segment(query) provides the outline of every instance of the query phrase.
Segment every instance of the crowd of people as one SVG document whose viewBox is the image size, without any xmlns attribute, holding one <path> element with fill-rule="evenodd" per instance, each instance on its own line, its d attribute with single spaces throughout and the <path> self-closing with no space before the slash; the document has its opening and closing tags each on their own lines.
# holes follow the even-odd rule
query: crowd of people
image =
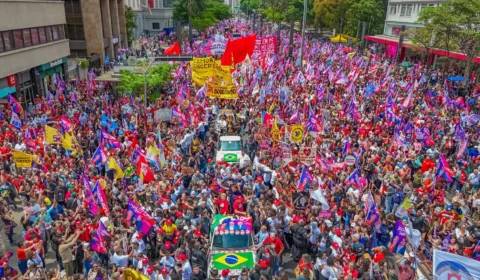
<svg viewBox="0 0 480 280">
<path fill-rule="evenodd" d="M 433 249 L 442 250 L 472 258 L 479 258 L 480 222 L 480 179 L 478 157 L 479 92 L 473 80 L 463 87 L 446 79 L 452 73 L 434 70 L 416 60 L 410 68 L 400 67 L 375 46 L 362 50 L 319 40 L 305 40 L 304 61 L 299 61 L 301 37 L 295 34 L 293 54 L 290 58 L 288 33 L 281 30 L 275 55 L 251 58 L 251 64 L 236 64 L 232 77 L 239 93 L 238 99 L 210 99 L 202 93 L 202 85 L 193 84 L 189 62 L 180 63 L 160 97 L 145 106 L 134 93 L 121 96 L 90 78 L 84 81 L 56 81 L 56 90 L 36 99 L 33 107 L 21 108 L 12 96 L 1 117 L 0 152 L 2 200 L 0 210 L 4 230 L 12 249 L 1 248 L 0 278 L 9 279 L 123 279 L 125 269 L 132 269 L 152 280 L 228 279 L 232 277 L 227 269 L 219 271 L 211 267 L 208 260 L 212 218 L 216 214 L 240 216 L 251 220 L 256 252 L 254 268 L 244 268 L 237 279 L 385 279 L 415 280 L 420 264 L 431 264 Z M 235 164 L 215 160 L 219 137 L 227 132 L 240 135 L 244 141 L 241 154 Z M 252 34 L 252 24 L 224 20 L 200 36 L 205 41 L 214 40 L 216 33 L 228 38 L 234 33 Z M 154 122 L 145 115 L 159 108 L 175 109 L 176 115 L 170 122 Z M 14 155 L 19 151 L 32 156 L 31 168 L 22 168 Z M 201 44 L 185 45 L 183 50 L 201 56 Z M 58 269 L 46 270 L 46 255 L 56 258 Z M 284 269 L 287 262 L 297 267 L 295 277 Z M 234 117 L 221 113 L 226 109 L 233 111 Z M 185 85 L 189 95 L 179 94 Z M 18 225 L 22 234 L 13 234 Z M 18 127 L 14 114 L 22 120 Z"/>
</svg>

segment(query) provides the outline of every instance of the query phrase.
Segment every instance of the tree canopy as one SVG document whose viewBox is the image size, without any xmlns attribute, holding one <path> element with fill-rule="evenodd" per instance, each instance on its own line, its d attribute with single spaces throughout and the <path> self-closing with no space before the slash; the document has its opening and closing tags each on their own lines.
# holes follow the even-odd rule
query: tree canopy
<svg viewBox="0 0 480 280">
<path fill-rule="evenodd" d="M 127 33 L 127 37 L 130 42 L 135 40 L 134 30 L 137 26 L 134 21 L 134 13 L 132 8 L 127 6 L 125 10 L 125 14 Z"/>
<path fill-rule="evenodd" d="M 204 31 L 211 26 L 220 21 L 232 17 L 231 8 L 224 4 L 224 3 L 217 0 L 182 0 L 174 3 L 173 18 L 182 22 L 187 23 L 191 18 L 191 22 L 194 28 L 200 31 Z"/>
<path fill-rule="evenodd" d="M 155 89 L 160 89 L 168 82 L 172 79 L 172 71 L 177 68 L 177 64 L 171 65 L 167 63 L 163 63 L 151 67 L 146 76 L 147 84 L 147 91 L 151 91 Z M 144 90 L 144 75 L 136 73 L 126 70 L 121 70 L 122 77 L 120 79 L 120 84 L 116 87 L 119 91 L 123 91 L 129 93 L 133 93 L 138 95 L 143 94 Z"/>
</svg>

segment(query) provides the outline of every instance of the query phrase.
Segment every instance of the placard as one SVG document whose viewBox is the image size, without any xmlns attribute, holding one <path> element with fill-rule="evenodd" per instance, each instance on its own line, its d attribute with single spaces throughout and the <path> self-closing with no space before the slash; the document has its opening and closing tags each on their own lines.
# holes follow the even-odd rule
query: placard
<svg viewBox="0 0 480 280">
<path fill-rule="evenodd" d="M 356 161 L 356 158 L 354 156 L 350 155 L 349 155 L 345 157 L 344 162 L 348 165 L 350 166 L 355 165 Z"/>
<path fill-rule="evenodd" d="M 259 59 L 262 57 L 271 57 L 276 53 L 277 49 L 277 40 L 276 36 L 267 36 L 265 37 L 256 39 L 254 50 L 252 56 L 253 59 Z"/>
<path fill-rule="evenodd" d="M 238 94 L 237 89 L 235 85 L 226 86 L 207 83 L 207 87 L 206 88 L 207 92 L 207 96 L 211 98 L 228 99 L 238 99 Z"/>
<path fill-rule="evenodd" d="M 303 147 L 300 147 L 298 155 L 299 159 L 300 162 L 305 164 L 306 165 L 311 165 L 315 163 L 316 149 L 316 148 L 301 146 Z"/>
<path fill-rule="evenodd" d="M 169 108 L 163 108 L 156 110 L 154 114 L 154 121 L 155 123 L 164 122 L 169 122 L 171 119 L 171 109 Z"/>
<path fill-rule="evenodd" d="M 324 210 L 320 211 L 320 212 L 318 216 L 319 219 L 327 220 L 331 218 L 332 216 L 332 212 L 329 210 Z"/>
</svg>

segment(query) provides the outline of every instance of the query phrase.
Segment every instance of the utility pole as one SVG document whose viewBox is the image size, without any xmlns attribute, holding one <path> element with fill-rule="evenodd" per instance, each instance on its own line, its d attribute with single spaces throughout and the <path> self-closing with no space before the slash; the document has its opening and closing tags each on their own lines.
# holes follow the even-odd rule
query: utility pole
<svg viewBox="0 0 480 280">
<path fill-rule="evenodd" d="M 365 47 L 365 38 L 364 40 L 366 29 L 366 22 L 363 22 L 362 25 L 362 32 L 360 40 L 361 39 L 360 49 L 361 47 L 361 53 L 363 54 Z"/>
<path fill-rule="evenodd" d="M 302 38 L 301 49 L 300 62 L 300 66 L 303 66 L 304 47 L 305 36 L 306 22 L 307 4 L 307 0 L 304 0 L 304 9 L 303 14 L 302 31 Z"/>
<path fill-rule="evenodd" d="M 394 60 L 397 62 L 397 66 L 400 59 L 400 53 L 402 52 L 402 48 L 404 39 L 406 26 L 404 25 L 402 25 L 398 44 L 396 55 L 396 59 Z"/>
<path fill-rule="evenodd" d="M 293 43 L 294 25 L 294 21 L 293 16 L 290 21 L 290 26 L 289 43 L 289 57 L 292 57 L 293 51 Z"/>
</svg>

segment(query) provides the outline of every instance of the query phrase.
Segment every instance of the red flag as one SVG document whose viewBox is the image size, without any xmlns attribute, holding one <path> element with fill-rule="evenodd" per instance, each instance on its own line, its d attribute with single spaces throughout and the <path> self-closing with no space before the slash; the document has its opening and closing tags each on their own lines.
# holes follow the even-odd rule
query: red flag
<svg viewBox="0 0 480 280">
<path fill-rule="evenodd" d="M 142 154 L 139 158 L 137 165 L 137 173 L 140 179 L 143 180 L 144 183 L 148 183 L 153 180 L 154 180 L 154 176 L 144 156 Z"/>
<path fill-rule="evenodd" d="M 233 58 L 233 63 L 236 64 L 241 63 L 245 59 L 247 55 L 252 56 L 255 45 L 256 39 L 256 34 L 254 34 L 249 36 L 243 37 L 232 41 L 228 41 L 224 54 L 222 58 L 221 64 L 225 66 L 230 66 L 232 63 L 232 56 Z"/>
<path fill-rule="evenodd" d="M 152 0 L 148 0 L 148 8 L 151 8 L 149 9 L 154 8 L 154 1 Z"/>
<path fill-rule="evenodd" d="M 268 113 L 265 113 L 263 120 L 263 125 L 266 127 L 271 129 L 273 125 L 274 119 L 272 115 Z"/>
<path fill-rule="evenodd" d="M 171 55 L 177 54 L 177 55 L 181 54 L 181 50 L 179 45 L 177 40 L 173 45 L 164 51 L 164 54 Z"/>
</svg>

